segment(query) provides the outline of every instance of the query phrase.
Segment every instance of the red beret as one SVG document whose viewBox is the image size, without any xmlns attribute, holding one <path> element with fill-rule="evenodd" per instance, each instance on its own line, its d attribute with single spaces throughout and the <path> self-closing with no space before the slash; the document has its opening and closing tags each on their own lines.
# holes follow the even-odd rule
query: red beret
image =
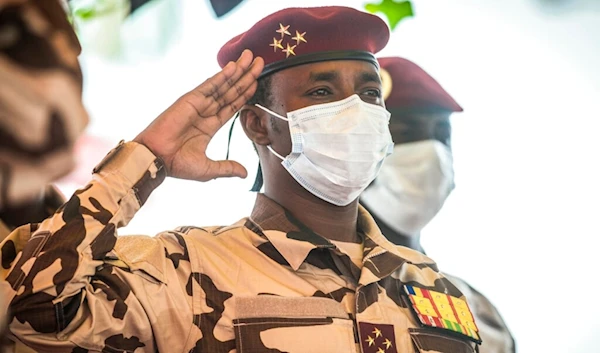
<svg viewBox="0 0 600 353">
<path fill-rule="evenodd" d="M 387 108 L 418 109 L 426 109 L 435 108 L 447 110 L 454 112 L 463 112 L 462 108 L 442 87 L 438 82 L 420 67 L 414 63 L 406 59 L 398 57 L 388 57 L 386 58 L 379 58 L 380 68 L 384 90 L 385 103 Z"/>
<path fill-rule="evenodd" d="M 329 7 L 297 8 L 288 8 L 274 13 L 262 19 L 247 31 L 231 39 L 219 50 L 218 57 L 219 66 L 223 67 L 230 61 L 236 61 L 244 49 L 250 49 L 254 55 L 264 58 L 265 64 L 261 77 L 289 67 L 316 62 L 334 60 L 364 60 L 379 66 L 374 54 L 384 48 L 389 39 L 389 30 L 386 24 L 378 17 L 349 7 L 331 6 Z"/>
</svg>

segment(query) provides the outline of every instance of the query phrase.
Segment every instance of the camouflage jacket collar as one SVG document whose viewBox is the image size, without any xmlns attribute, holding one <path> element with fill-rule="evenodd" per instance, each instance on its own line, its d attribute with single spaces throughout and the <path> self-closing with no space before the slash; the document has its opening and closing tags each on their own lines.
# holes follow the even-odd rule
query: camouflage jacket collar
<svg viewBox="0 0 600 353">
<path fill-rule="evenodd" d="M 300 267 L 312 250 L 317 249 L 329 249 L 339 254 L 340 250 L 328 239 L 314 232 L 291 215 L 287 210 L 263 194 L 258 194 L 257 198 L 250 220 L 255 231 L 268 240 L 295 271 Z M 389 275 L 398 268 L 406 261 L 399 251 L 397 246 L 391 243 L 384 237 L 373 219 L 366 209 L 359 205 L 359 210 L 357 226 L 358 233 L 364 235 L 363 266 L 369 269 L 368 274 L 362 271 L 359 283 L 363 285 L 374 282 Z"/>
</svg>

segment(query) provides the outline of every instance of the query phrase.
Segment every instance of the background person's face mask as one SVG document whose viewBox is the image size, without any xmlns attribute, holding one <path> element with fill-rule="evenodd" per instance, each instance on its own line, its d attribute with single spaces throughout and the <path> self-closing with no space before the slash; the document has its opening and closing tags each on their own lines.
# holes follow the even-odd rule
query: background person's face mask
<svg viewBox="0 0 600 353">
<path fill-rule="evenodd" d="M 256 105 L 275 117 L 288 121 L 292 143 L 292 152 L 285 158 L 268 146 L 270 151 L 284 161 L 281 163 L 297 182 L 314 195 L 330 203 L 340 206 L 346 206 L 358 197 L 363 190 L 375 179 L 384 160 L 392 151 L 393 144 L 389 130 L 390 113 L 382 107 L 364 102 L 355 94 L 343 100 L 329 103 L 314 105 L 287 113 L 287 119 L 259 105 Z"/>
<path fill-rule="evenodd" d="M 371 212 L 382 220 L 392 229 L 407 236 L 416 236 L 433 218 L 439 211 L 455 186 L 454 182 L 453 159 L 449 147 L 436 140 L 427 140 L 410 143 L 395 145 L 393 155 L 388 158 L 382 168 L 376 181 L 361 195 L 361 201 Z"/>
</svg>

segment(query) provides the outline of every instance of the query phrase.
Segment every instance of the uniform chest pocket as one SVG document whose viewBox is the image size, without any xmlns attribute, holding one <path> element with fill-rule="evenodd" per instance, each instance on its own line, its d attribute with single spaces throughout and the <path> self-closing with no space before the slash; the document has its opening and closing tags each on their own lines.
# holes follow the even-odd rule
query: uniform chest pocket
<svg viewBox="0 0 600 353">
<path fill-rule="evenodd" d="M 421 353 L 472 353 L 479 352 L 477 344 L 468 340 L 441 333 L 427 328 L 411 328 L 409 331 L 412 341 L 415 347 L 416 352 Z"/>
<path fill-rule="evenodd" d="M 236 317 L 233 321 L 237 349 L 237 353 L 258 353 L 278 351 L 296 353 L 310 353 L 318 352 L 323 353 L 356 352 L 354 324 L 340 304 L 332 299 L 322 298 L 289 298 L 267 295 L 235 298 Z"/>
</svg>

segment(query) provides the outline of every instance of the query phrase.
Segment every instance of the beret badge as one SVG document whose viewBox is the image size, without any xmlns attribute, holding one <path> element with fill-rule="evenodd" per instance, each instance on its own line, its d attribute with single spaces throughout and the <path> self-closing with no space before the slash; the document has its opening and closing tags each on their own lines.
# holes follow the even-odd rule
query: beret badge
<svg viewBox="0 0 600 353">
<path fill-rule="evenodd" d="M 279 25 L 279 29 L 275 30 L 276 33 L 280 34 L 280 40 L 273 36 L 273 41 L 269 46 L 273 47 L 274 52 L 277 52 L 277 49 L 280 49 L 282 53 L 285 53 L 287 59 L 290 55 L 294 56 L 296 55 L 295 50 L 301 43 L 307 43 L 307 40 L 305 38 L 306 32 L 295 31 L 295 37 L 289 32 L 290 25 L 285 26 L 280 23 Z M 285 43 L 286 47 L 283 46 L 282 42 L 287 39 L 289 40 Z M 290 38 L 285 37 L 289 36 Z"/>
</svg>

